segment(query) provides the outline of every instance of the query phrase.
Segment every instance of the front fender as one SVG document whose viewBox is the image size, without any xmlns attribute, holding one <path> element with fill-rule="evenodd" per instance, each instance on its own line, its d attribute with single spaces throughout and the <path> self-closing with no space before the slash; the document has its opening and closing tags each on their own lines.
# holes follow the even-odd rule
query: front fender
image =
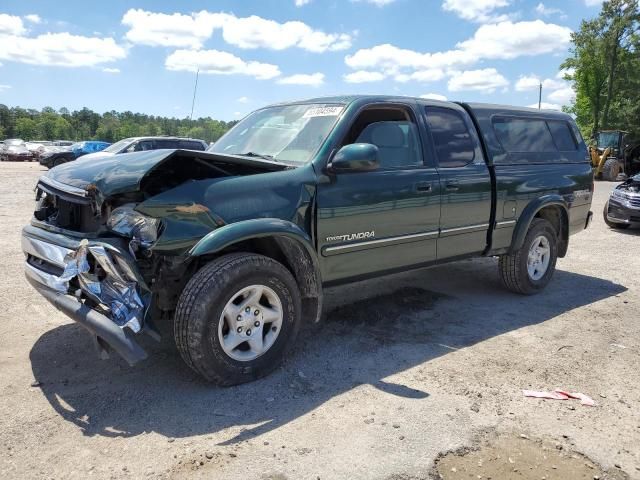
<svg viewBox="0 0 640 480">
<path fill-rule="evenodd" d="M 317 261 L 316 253 L 312 246 L 312 241 L 308 234 L 292 222 L 274 218 L 263 218 L 236 222 L 214 230 L 201 239 L 189 252 L 189 256 L 195 257 L 218 252 L 233 244 L 246 240 L 255 238 L 284 236 L 297 241 L 302 244 L 313 259 Z"/>
<path fill-rule="evenodd" d="M 563 229 L 566 233 L 568 226 L 568 207 L 567 203 L 561 195 L 557 194 L 551 194 L 537 198 L 529 203 L 525 208 L 519 218 L 513 233 L 511 245 L 509 253 L 513 253 L 523 247 L 526 235 L 533 220 L 538 212 L 543 208 L 550 206 L 559 206 L 563 214 L 562 220 L 564 224 Z"/>
<path fill-rule="evenodd" d="M 276 218 L 264 218 L 247 220 L 234 223 L 219 228 L 211 232 L 201 239 L 189 252 L 189 256 L 194 257 L 217 253 L 234 244 L 247 240 L 269 237 L 274 238 L 280 246 L 298 283 L 302 297 L 303 316 L 316 322 L 320 320 L 322 309 L 322 281 L 316 253 L 313 247 L 311 237 L 294 223 Z"/>
</svg>

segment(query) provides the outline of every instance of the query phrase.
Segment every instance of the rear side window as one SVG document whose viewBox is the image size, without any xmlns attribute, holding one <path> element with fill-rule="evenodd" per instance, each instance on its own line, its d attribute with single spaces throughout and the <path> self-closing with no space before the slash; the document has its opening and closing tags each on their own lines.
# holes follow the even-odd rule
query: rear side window
<svg viewBox="0 0 640 480">
<path fill-rule="evenodd" d="M 205 149 L 204 145 L 200 142 L 192 141 L 184 141 L 184 140 L 179 142 L 179 148 L 181 149 L 198 150 L 205 150 Z"/>
<path fill-rule="evenodd" d="M 493 119 L 493 124 L 495 132 L 504 149 L 508 152 L 553 152 L 558 150 L 555 145 L 546 121 L 538 119 L 525 119 L 498 117 Z"/>
<path fill-rule="evenodd" d="M 158 149 L 175 149 L 179 148 L 178 146 L 178 142 L 175 140 L 167 139 L 163 139 L 161 140 L 156 140 L 155 143 L 155 148 Z"/>
<path fill-rule="evenodd" d="M 576 151 L 578 146 L 568 123 L 563 121 L 546 121 L 556 146 L 559 151 Z"/>
<path fill-rule="evenodd" d="M 542 152 L 554 152 L 559 151 L 564 152 L 575 151 L 579 148 L 575 136 L 568 122 L 559 120 L 551 120 L 498 117 L 493 119 L 493 126 L 499 141 L 507 152 L 531 153 Z"/>
<path fill-rule="evenodd" d="M 433 140 L 438 160 L 439 167 L 443 168 L 462 167 L 474 161 L 477 142 L 476 138 L 470 132 L 462 115 L 458 112 L 451 109 L 435 107 L 426 107 L 426 118 Z"/>
</svg>

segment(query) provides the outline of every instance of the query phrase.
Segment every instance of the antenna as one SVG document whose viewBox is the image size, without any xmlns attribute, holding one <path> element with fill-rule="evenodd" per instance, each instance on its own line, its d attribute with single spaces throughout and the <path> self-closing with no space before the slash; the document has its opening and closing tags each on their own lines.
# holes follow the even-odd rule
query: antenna
<svg viewBox="0 0 640 480">
<path fill-rule="evenodd" d="M 191 109 L 190 120 L 192 120 L 197 90 L 199 73 L 199 67 L 197 70 L 195 83 L 194 88 L 192 103 Z"/>
<path fill-rule="evenodd" d="M 541 107 L 542 91 L 542 88 L 543 86 L 541 82 L 539 85 L 539 103 L 538 108 L 540 111 Z"/>
</svg>

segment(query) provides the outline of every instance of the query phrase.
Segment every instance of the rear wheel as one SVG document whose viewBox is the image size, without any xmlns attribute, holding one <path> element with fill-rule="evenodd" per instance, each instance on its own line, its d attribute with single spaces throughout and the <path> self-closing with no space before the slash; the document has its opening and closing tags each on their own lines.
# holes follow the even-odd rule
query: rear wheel
<svg viewBox="0 0 640 480">
<path fill-rule="evenodd" d="M 611 158 L 606 160 L 602 170 L 602 176 L 603 180 L 608 181 L 616 181 L 617 178 L 621 171 L 620 164 L 618 160 L 614 158 Z"/>
<path fill-rule="evenodd" d="M 257 254 L 241 253 L 223 256 L 205 265 L 187 284 L 178 302 L 174 326 L 174 333 L 178 350 L 187 364 L 206 379 L 221 385 L 234 385 L 250 381 L 266 375 L 279 366 L 297 335 L 301 321 L 300 294 L 294 278 L 284 266 L 272 259 Z"/>
<path fill-rule="evenodd" d="M 611 228 L 618 229 L 625 229 L 629 228 L 630 224 L 619 223 L 613 222 L 608 219 L 607 214 L 608 210 L 609 202 L 607 202 L 604 207 L 603 212 L 603 217 L 605 224 Z"/>
<path fill-rule="evenodd" d="M 557 233 L 549 221 L 539 218 L 534 218 L 528 231 L 522 247 L 514 253 L 501 256 L 499 262 L 499 269 L 502 282 L 506 288 L 516 293 L 529 295 L 537 293 L 546 287 L 553 275 L 557 259 Z"/>
</svg>

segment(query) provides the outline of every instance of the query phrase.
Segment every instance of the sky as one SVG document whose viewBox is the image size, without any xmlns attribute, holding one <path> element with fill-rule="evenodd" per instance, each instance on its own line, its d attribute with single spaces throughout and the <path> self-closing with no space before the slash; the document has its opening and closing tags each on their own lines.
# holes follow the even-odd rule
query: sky
<svg viewBox="0 0 640 480">
<path fill-rule="evenodd" d="M 597 16 L 602 0 L 291 0 L 161 0 L 111 1 L 63 0 L 2 0 L 0 7 L 0 104 L 29 108 L 66 107 L 73 111 L 85 106 L 96 111 L 128 111 L 183 118 L 190 114 L 197 70 L 199 76 L 194 115 L 232 121 L 269 103 L 336 94 L 361 93 L 420 96 L 459 101 L 477 101 L 529 106 L 538 104 L 538 84 L 543 83 L 543 108 L 558 108 L 571 102 L 574 94 L 559 65 L 569 54 L 571 32 L 578 29 L 581 19 Z"/>
</svg>

